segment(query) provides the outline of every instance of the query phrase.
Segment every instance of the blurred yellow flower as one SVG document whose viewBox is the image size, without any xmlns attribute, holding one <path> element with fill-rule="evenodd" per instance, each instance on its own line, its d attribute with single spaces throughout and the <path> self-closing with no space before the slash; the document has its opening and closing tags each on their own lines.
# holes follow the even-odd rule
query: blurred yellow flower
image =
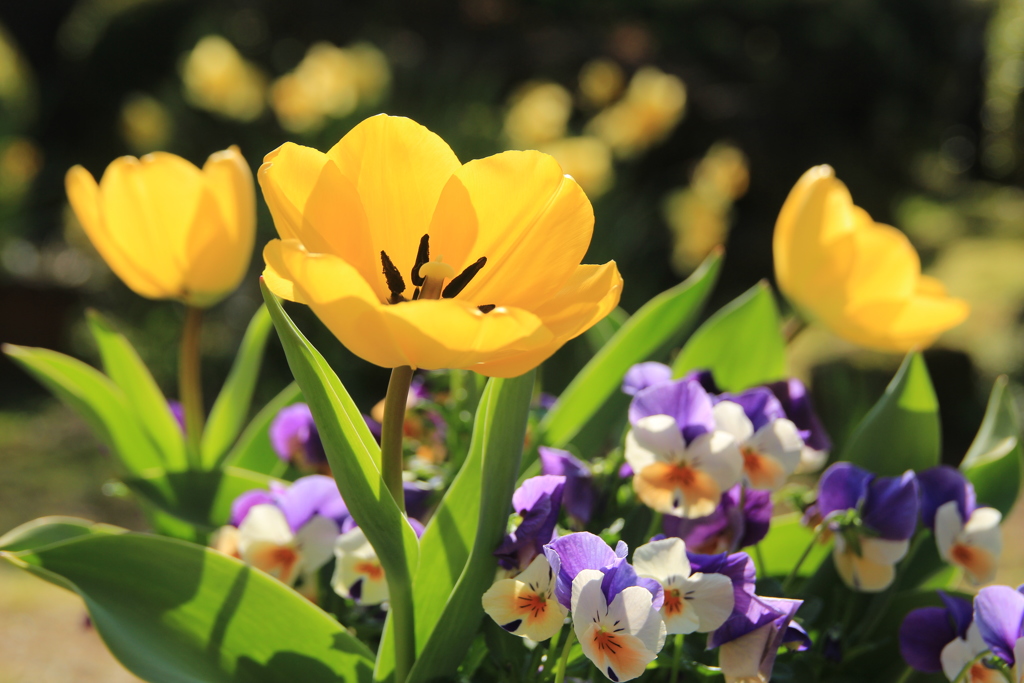
<svg viewBox="0 0 1024 683">
<path fill-rule="evenodd" d="M 322 128 L 327 117 L 341 118 L 350 114 L 361 104 L 375 104 L 390 82 L 390 70 L 385 57 L 377 48 L 365 43 L 346 48 L 340 48 L 326 42 L 320 42 L 311 46 L 303 59 L 294 70 L 276 80 L 271 88 L 271 104 L 283 128 L 291 132 L 301 133 Z"/>
<path fill-rule="evenodd" d="M 127 99 L 121 109 L 121 133 L 128 145 L 137 153 L 145 153 L 164 147 L 170 138 L 173 123 L 170 115 L 160 101 L 148 95 L 137 93 Z"/>
<path fill-rule="evenodd" d="M 228 40 L 219 35 L 210 35 L 201 39 L 185 59 L 182 68 L 182 76 L 186 99 L 195 106 L 230 118 L 245 122 L 258 118 L 265 108 L 266 78 L 256 66 L 245 60 Z"/>
<path fill-rule="evenodd" d="M 87 236 L 114 273 L 139 295 L 154 299 L 177 299 L 191 306 L 209 307 L 237 288 L 247 268 L 253 247 L 255 228 L 255 196 L 252 172 L 236 146 L 211 155 L 201 170 L 189 162 L 171 153 L 155 152 L 138 159 L 128 156 L 115 159 L 107 168 L 99 184 L 87 170 L 77 165 L 68 171 L 65 181 L 69 201 Z"/>
<path fill-rule="evenodd" d="M 625 83 L 625 79 L 622 68 L 615 62 L 609 59 L 599 58 L 587 62 L 581 69 L 578 79 L 580 97 L 584 104 L 594 108 L 598 108 L 606 106 L 619 96 Z"/>
<path fill-rule="evenodd" d="M 864 210 L 854 205 L 847 187 L 835 177 L 832 167 L 824 165 L 812 168 L 801 177 L 785 201 L 776 224 L 773 242 L 775 267 L 779 288 L 801 312 L 831 329 L 834 333 L 853 343 L 878 350 L 905 351 L 930 345 L 941 333 L 963 322 L 970 310 L 964 301 L 948 296 L 942 282 L 922 274 L 918 254 L 903 233 L 890 226 L 874 222 Z"/>
<path fill-rule="evenodd" d="M 535 148 L 563 137 L 572 111 L 572 94 L 561 85 L 550 82 L 530 82 L 521 87 L 511 98 L 511 105 L 505 119 L 504 132 L 511 145 L 516 148 Z"/>
<path fill-rule="evenodd" d="M 30 140 L 23 137 L 18 137 L 0 142 L 3 146 L 0 152 L 0 199 L 5 201 L 18 199 L 27 191 L 43 165 L 43 155 L 39 147 Z"/>
<path fill-rule="evenodd" d="M 686 90 L 682 81 L 676 76 L 664 73 L 655 67 L 648 66 L 640 69 L 635 73 L 623 98 L 595 116 L 587 125 L 587 132 L 604 140 L 619 158 L 628 158 L 636 155 L 665 139 L 683 117 L 686 101 Z"/>
<path fill-rule="evenodd" d="M 592 199 L 601 196 L 610 188 L 614 180 L 614 172 L 611 151 L 605 143 L 594 137 L 581 136 L 560 139 L 541 146 L 542 151 L 554 157 L 565 173 L 571 176 Z"/>
<path fill-rule="evenodd" d="M 306 304 L 354 354 L 383 367 L 466 368 L 491 376 L 514 377 L 540 364 L 570 339 L 588 329 L 617 305 L 622 284 L 615 263 L 580 265 L 593 233 L 593 210 L 584 193 L 550 156 L 537 152 L 506 152 L 462 165 L 443 139 L 407 118 L 378 115 L 361 122 L 327 153 L 289 143 L 268 154 L 257 175 L 281 237 L 265 247 L 265 283 L 279 297 Z"/>
</svg>

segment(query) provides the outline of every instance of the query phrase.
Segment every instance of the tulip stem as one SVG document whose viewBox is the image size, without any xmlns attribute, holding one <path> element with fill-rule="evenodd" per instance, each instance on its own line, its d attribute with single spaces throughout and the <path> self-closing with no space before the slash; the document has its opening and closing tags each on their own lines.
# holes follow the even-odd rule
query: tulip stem
<svg viewBox="0 0 1024 683">
<path fill-rule="evenodd" d="M 188 458 L 190 469 L 201 469 L 200 452 L 201 435 L 203 430 L 204 412 L 202 391 L 200 353 L 203 309 L 188 305 L 181 340 L 179 363 L 179 394 L 185 418 L 185 426 Z"/>
<path fill-rule="evenodd" d="M 399 366 L 393 368 L 386 395 L 381 433 L 381 452 L 382 474 L 385 484 L 401 511 L 405 513 L 404 493 L 402 476 L 404 467 L 403 456 L 403 434 L 407 402 L 413 374 L 412 366 Z"/>
</svg>

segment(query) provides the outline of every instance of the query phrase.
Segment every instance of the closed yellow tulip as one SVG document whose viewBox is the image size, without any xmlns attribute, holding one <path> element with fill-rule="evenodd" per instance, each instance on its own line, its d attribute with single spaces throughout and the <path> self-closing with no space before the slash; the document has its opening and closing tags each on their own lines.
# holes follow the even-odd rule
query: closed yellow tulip
<svg viewBox="0 0 1024 683">
<path fill-rule="evenodd" d="M 498 377 L 518 376 L 541 363 L 569 340 L 595 324 L 618 304 L 622 281 L 615 264 L 579 265 L 593 234 L 593 210 L 585 194 L 549 155 L 538 152 L 506 152 L 462 165 L 444 140 L 410 119 L 380 115 L 361 122 L 326 154 L 289 142 L 267 155 L 257 175 L 281 238 L 270 242 L 264 250 L 266 284 L 277 296 L 308 305 L 343 344 L 360 357 L 383 367 L 463 368 Z"/>
<path fill-rule="evenodd" d="M 107 168 L 99 184 L 87 170 L 77 165 L 68 171 L 65 181 L 69 202 L 92 243 L 116 275 L 138 294 L 151 299 L 175 299 L 196 307 L 210 307 L 238 287 L 251 257 L 255 232 L 255 191 L 252 172 L 236 146 L 211 155 L 202 169 L 173 154 L 158 151 L 138 159 L 128 156 L 116 159 Z"/>
<path fill-rule="evenodd" d="M 903 233 L 893 227 L 874 222 L 865 210 L 854 205 L 847 187 L 835 177 L 832 167 L 824 165 L 812 168 L 801 177 L 785 201 L 776 224 L 773 243 L 776 276 L 780 289 L 804 315 L 825 325 L 843 339 L 871 349 L 901 352 L 930 345 L 941 333 L 961 323 L 970 311 L 965 301 L 948 296 L 941 282 L 922 273 L 918 254 Z"/>
</svg>

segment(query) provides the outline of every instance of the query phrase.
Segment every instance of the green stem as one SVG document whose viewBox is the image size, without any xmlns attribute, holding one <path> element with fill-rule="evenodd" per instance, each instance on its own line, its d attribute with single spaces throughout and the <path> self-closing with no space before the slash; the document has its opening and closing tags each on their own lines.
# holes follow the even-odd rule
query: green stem
<svg viewBox="0 0 1024 683">
<path fill-rule="evenodd" d="M 795 338 L 807 327 L 807 322 L 797 314 L 794 313 L 783 322 L 782 329 L 782 335 L 787 345 L 792 343 Z"/>
<path fill-rule="evenodd" d="M 407 401 L 413 373 L 412 366 L 401 366 L 393 368 L 386 394 L 381 432 L 381 452 L 382 474 L 384 482 L 401 511 L 405 512 L 404 492 L 402 475 L 404 467 L 403 454 L 403 435 Z"/>
<path fill-rule="evenodd" d="M 907 666 L 901 675 L 897 680 L 896 683 L 907 683 L 914 674 L 915 670 L 908 666 Z"/>
<path fill-rule="evenodd" d="M 415 628 L 411 585 L 407 582 L 401 587 L 402 595 L 395 595 L 396 586 L 389 581 L 389 589 L 391 593 L 390 607 L 391 617 L 394 621 L 395 651 L 395 659 L 393 683 L 404 683 L 415 661 L 416 656 L 415 647 Z"/>
<path fill-rule="evenodd" d="M 817 528 L 810 542 L 796 563 L 783 583 L 783 591 L 785 595 L 789 595 L 794 581 L 795 581 L 799 570 L 817 543 L 827 527 L 823 522 Z"/>
<path fill-rule="evenodd" d="M 861 621 L 857 629 L 851 633 L 850 641 L 857 643 L 870 637 L 887 610 L 899 588 L 899 585 L 911 563 L 923 542 L 926 534 L 919 532 L 914 538 L 907 553 L 901 562 L 891 585 L 873 599 L 866 615 Z"/>
<path fill-rule="evenodd" d="M 647 542 L 660 531 L 663 517 L 662 513 L 652 510 L 652 519 L 644 537 L 644 542 Z"/>
<path fill-rule="evenodd" d="M 768 574 L 765 563 L 765 561 L 761 545 L 759 543 L 754 545 L 754 550 L 757 563 L 758 573 L 761 576 L 767 576 Z"/>
<path fill-rule="evenodd" d="M 683 653 L 684 635 L 678 633 L 675 637 L 674 650 L 674 656 L 671 670 L 670 683 L 677 683 L 678 679 L 679 671 Z"/>
<path fill-rule="evenodd" d="M 186 310 L 186 316 L 181 341 L 179 361 L 179 394 L 185 418 L 185 425 L 188 461 L 191 469 L 200 469 L 200 447 L 204 418 L 204 412 L 201 379 L 201 334 L 203 310 L 189 305 Z"/>
<path fill-rule="evenodd" d="M 576 642 L 576 638 L 574 628 L 570 624 L 570 630 L 563 647 L 559 662 L 559 665 L 555 680 L 555 683 L 564 683 L 567 667 L 569 655 L 572 645 Z"/>
</svg>

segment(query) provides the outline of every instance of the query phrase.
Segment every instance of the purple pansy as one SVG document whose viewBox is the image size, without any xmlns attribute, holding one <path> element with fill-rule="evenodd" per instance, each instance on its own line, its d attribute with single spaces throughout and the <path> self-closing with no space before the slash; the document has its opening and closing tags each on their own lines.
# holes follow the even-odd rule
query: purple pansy
<svg viewBox="0 0 1024 683">
<path fill-rule="evenodd" d="M 733 583 L 734 603 L 733 613 L 729 619 L 740 619 L 749 612 L 751 602 L 754 598 L 756 575 L 756 568 L 751 558 L 745 553 L 722 553 L 714 555 L 709 555 L 687 552 L 687 556 L 690 562 L 692 573 L 715 574 L 722 574 L 729 578 Z"/>
<path fill-rule="evenodd" d="M 742 484 L 738 484 L 724 493 L 717 509 L 709 516 L 693 519 L 663 516 L 663 530 L 666 536 L 682 538 L 692 551 L 710 554 L 724 552 L 732 552 L 759 542 L 768 534 L 772 512 L 771 492 L 744 488 Z"/>
<path fill-rule="evenodd" d="M 516 529 L 506 536 L 499 548 L 494 553 L 503 568 L 524 570 L 553 538 L 562 500 L 566 480 L 564 476 L 543 475 L 527 479 L 513 494 L 512 502 L 514 511 L 523 519 Z"/>
<path fill-rule="evenodd" d="M 943 465 L 925 470 L 917 475 L 920 487 L 920 513 L 922 522 L 928 529 L 934 529 L 936 513 L 939 507 L 948 502 L 955 501 L 961 519 L 967 520 L 977 507 L 974 487 L 958 469 Z"/>
<path fill-rule="evenodd" d="M 679 381 L 649 387 L 637 393 L 629 406 L 629 421 L 634 425 L 643 418 L 658 415 L 667 415 L 675 419 L 682 433 L 684 440 L 689 443 L 701 435 L 715 430 L 716 425 L 711 397 L 698 381 L 684 379 Z"/>
<path fill-rule="evenodd" d="M 626 560 L 629 548 L 620 540 L 614 550 L 599 537 L 588 532 L 578 532 L 559 537 L 543 547 L 543 551 L 556 578 L 555 596 L 559 603 L 571 609 L 572 581 L 582 570 L 596 570 L 603 573 L 602 588 L 606 600 L 609 605 L 616 595 L 629 586 L 640 586 L 650 591 L 653 597 L 652 609 L 660 610 L 664 600 L 663 588 L 656 580 L 637 577 L 635 570 Z"/>
<path fill-rule="evenodd" d="M 548 447 L 540 446 L 539 455 L 543 475 L 565 476 L 565 487 L 563 495 L 563 504 L 568 514 L 583 525 L 590 521 L 596 497 L 592 473 L 587 465 L 567 451 Z"/>
<path fill-rule="evenodd" d="M 309 406 L 304 403 L 296 403 L 282 409 L 270 424 L 269 435 L 273 449 L 281 460 L 295 464 L 300 467 L 315 468 L 327 464 L 326 456 Z"/>
<path fill-rule="evenodd" d="M 913 610 L 906 615 L 900 627 L 899 634 L 900 652 L 905 662 L 915 670 L 928 673 L 943 672 L 942 652 L 952 641 L 958 638 L 966 639 L 968 629 L 972 622 L 972 606 L 970 601 L 940 592 L 937 593 L 946 605 L 942 607 L 926 607 Z"/>
<path fill-rule="evenodd" d="M 746 613 L 742 615 L 734 614 L 723 626 L 709 634 L 708 648 L 719 647 L 719 663 L 726 680 L 770 680 L 778 650 L 793 635 L 788 628 L 803 601 L 789 599 L 754 596 L 750 602 Z"/>
<path fill-rule="evenodd" d="M 770 390 L 764 387 L 755 387 L 738 394 L 723 393 L 716 398 L 715 402 L 728 401 L 736 403 L 742 407 L 747 417 L 751 422 L 755 431 L 775 420 L 788 418 L 780 402 Z"/>
<path fill-rule="evenodd" d="M 878 477 L 850 463 L 840 462 L 829 467 L 820 480 L 818 502 L 819 512 L 825 518 L 834 513 L 852 509 L 859 510 L 863 523 L 875 532 L 879 538 L 890 540 L 905 540 L 911 537 L 916 527 L 919 507 L 918 483 L 915 474 L 909 470 L 899 477 Z"/>
<path fill-rule="evenodd" d="M 1012 666 L 1016 663 L 1017 655 L 1021 654 L 1021 648 L 1018 644 L 1024 634 L 1024 597 L 1019 589 L 1015 590 L 1007 586 L 989 586 L 980 590 L 974 600 L 974 618 L 983 641 L 993 653 Z"/>
<path fill-rule="evenodd" d="M 830 451 L 832 447 L 831 441 L 820 419 L 815 411 L 806 387 L 800 380 L 793 378 L 768 384 L 766 388 L 772 392 L 781 404 L 787 418 L 791 420 L 800 431 L 806 446 L 817 451 L 824 452 Z"/>
<path fill-rule="evenodd" d="M 624 377 L 621 389 L 623 393 L 631 396 L 635 395 L 640 391 L 649 387 L 671 382 L 673 373 L 671 367 L 663 363 L 650 361 L 636 364 L 629 369 Z"/>
</svg>

